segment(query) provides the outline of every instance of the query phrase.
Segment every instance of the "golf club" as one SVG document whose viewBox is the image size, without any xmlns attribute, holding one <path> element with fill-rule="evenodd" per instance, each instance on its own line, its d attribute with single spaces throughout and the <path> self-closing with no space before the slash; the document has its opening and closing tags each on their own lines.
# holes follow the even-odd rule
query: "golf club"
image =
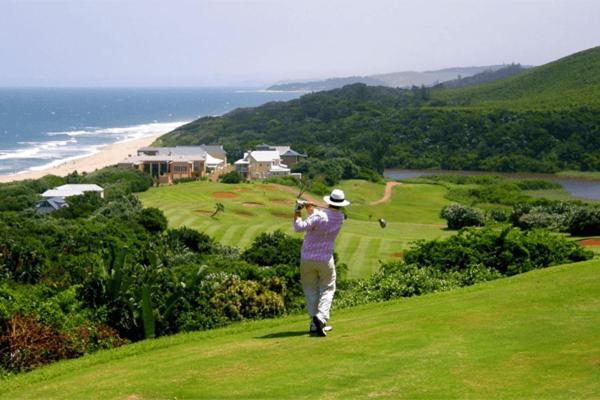
<svg viewBox="0 0 600 400">
<path fill-rule="evenodd" d="M 302 199 L 302 196 L 305 192 L 311 185 L 311 182 L 307 179 L 302 179 L 300 182 L 300 188 L 299 192 L 297 196 L 296 205 L 296 210 L 299 211 L 303 208 L 308 204 L 311 204 L 314 208 L 324 209 L 327 207 L 321 207 L 309 201 Z M 387 225 L 387 221 L 383 218 L 379 218 L 377 221 L 379 224 L 380 228 L 384 229 Z M 347 219 L 347 214 L 344 213 L 344 219 Z"/>
</svg>

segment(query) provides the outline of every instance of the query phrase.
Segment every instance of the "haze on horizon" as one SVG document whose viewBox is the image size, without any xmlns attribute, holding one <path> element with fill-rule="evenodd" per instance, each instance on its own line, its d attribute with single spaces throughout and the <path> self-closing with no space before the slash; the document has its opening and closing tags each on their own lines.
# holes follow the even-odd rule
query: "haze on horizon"
<svg viewBox="0 0 600 400">
<path fill-rule="evenodd" d="M 182 0 L 160 1 L 134 0 L 114 1 L 98 0 L 0 0 L 0 86 L 258 86 L 285 80 L 312 79 L 414 70 L 420 71 L 459 66 L 486 65 L 517 62 L 528 65 L 539 65 L 600 44 L 600 2 L 595 0 L 431 0 L 425 1 L 379 0 L 365 1 L 343 0 L 322 1 L 232 0 Z"/>
</svg>

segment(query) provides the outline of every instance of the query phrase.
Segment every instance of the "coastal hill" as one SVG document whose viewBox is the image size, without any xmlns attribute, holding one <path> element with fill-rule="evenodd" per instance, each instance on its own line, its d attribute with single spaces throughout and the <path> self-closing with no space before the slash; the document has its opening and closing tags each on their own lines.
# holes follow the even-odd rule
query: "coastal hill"
<svg viewBox="0 0 600 400">
<path fill-rule="evenodd" d="M 64 399 L 229 398 L 320 398 L 325 394 L 332 399 L 365 398 L 484 398 L 488 399 L 523 398 L 569 398 L 592 398 L 598 395 L 597 367 L 599 351 L 597 329 L 600 320 L 597 297 L 600 287 L 600 260 L 549 268 L 452 291 L 336 311 L 334 331 L 327 339 L 311 338 L 305 333 L 307 319 L 302 315 L 236 324 L 228 328 L 177 335 L 139 343 L 56 364 L 0 381 L 0 399 L 60 398 Z"/>
<path fill-rule="evenodd" d="M 350 84 L 361 83 L 371 86 L 382 86 L 403 88 L 423 85 L 428 86 L 462 77 L 469 77 L 487 71 L 495 71 L 504 67 L 503 65 L 492 65 L 488 66 L 460 67 L 448 68 L 437 70 L 419 72 L 415 71 L 406 71 L 365 76 L 338 77 L 322 80 L 299 82 L 289 82 L 276 84 L 267 88 L 267 90 L 278 91 L 301 91 L 312 92 L 336 89 Z"/>
<path fill-rule="evenodd" d="M 259 143 L 287 144 L 317 159 L 348 158 L 360 168 L 381 171 L 385 168 L 425 168 L 514 172 L 554 172 L 562 170 L 600 171 L 600 142 L 598 138 L 597 117 L 600 106 L 600 47 L 596 47 L 498 81 L 465 88 L 424 88 L 402 89 L 356 84 L 333 90 L 308 94 L 287 102 L 271 102 L 255 108 L 237 109 L 223 116 L 202 118 L 180 127 L 157 140 L 156 145 L 187 145 L 216 142 L 222 143 L 233 161 L 249 148 Z"/>
<path fill-rule="evenodd" d="M 530 69 L 517 76 L 469 88 L 436 92 L 435 97 L 454 105 L 520 108 L 562 108 L 586 106 L 600 109 L 600 45 L 568 56 L 541 66 Z"/>
</svg>

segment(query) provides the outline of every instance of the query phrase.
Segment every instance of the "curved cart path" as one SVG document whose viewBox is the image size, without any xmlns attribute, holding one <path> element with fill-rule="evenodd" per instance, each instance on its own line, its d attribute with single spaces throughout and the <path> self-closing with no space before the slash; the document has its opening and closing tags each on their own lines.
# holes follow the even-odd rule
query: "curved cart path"
<svg viewBox="0 0 600 400">
<path fill-rule="evenodd" d="M 401 183 L 399 182 L 387 182 L 386 185 L 384 195 L 381 199 L 369 203 L 369 205 L 376 205 L 381 204 L 387 202 L 391 199 L 392 191 L 393 187 L 401 185 Z"/>
</svg>

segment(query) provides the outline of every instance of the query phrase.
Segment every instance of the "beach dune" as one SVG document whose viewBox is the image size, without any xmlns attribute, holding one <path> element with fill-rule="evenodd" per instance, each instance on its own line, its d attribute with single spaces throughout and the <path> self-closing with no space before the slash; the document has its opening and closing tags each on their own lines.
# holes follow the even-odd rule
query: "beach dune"
<svg viewBox="0 0 600 400">
<path fill-rule="evenodd" d="M 97 153 L 77 159 L 66 161 L 64 163 L 43 169 L 27 171 L 22 173 L 0 176 L 0 182 L 7 182 L 30 179 L 37 179 L 49 174 L 60 176 L 65 176 L 75 171 L 81 172 L 92 172 L 107 166 L 116 164 L 121 161 L 129 155 L 136 154 L 138 148 L 148 146 L 165 133 L 159 133 L 128 141 L 110 144 L 100 149 Z"/>
</svg>

